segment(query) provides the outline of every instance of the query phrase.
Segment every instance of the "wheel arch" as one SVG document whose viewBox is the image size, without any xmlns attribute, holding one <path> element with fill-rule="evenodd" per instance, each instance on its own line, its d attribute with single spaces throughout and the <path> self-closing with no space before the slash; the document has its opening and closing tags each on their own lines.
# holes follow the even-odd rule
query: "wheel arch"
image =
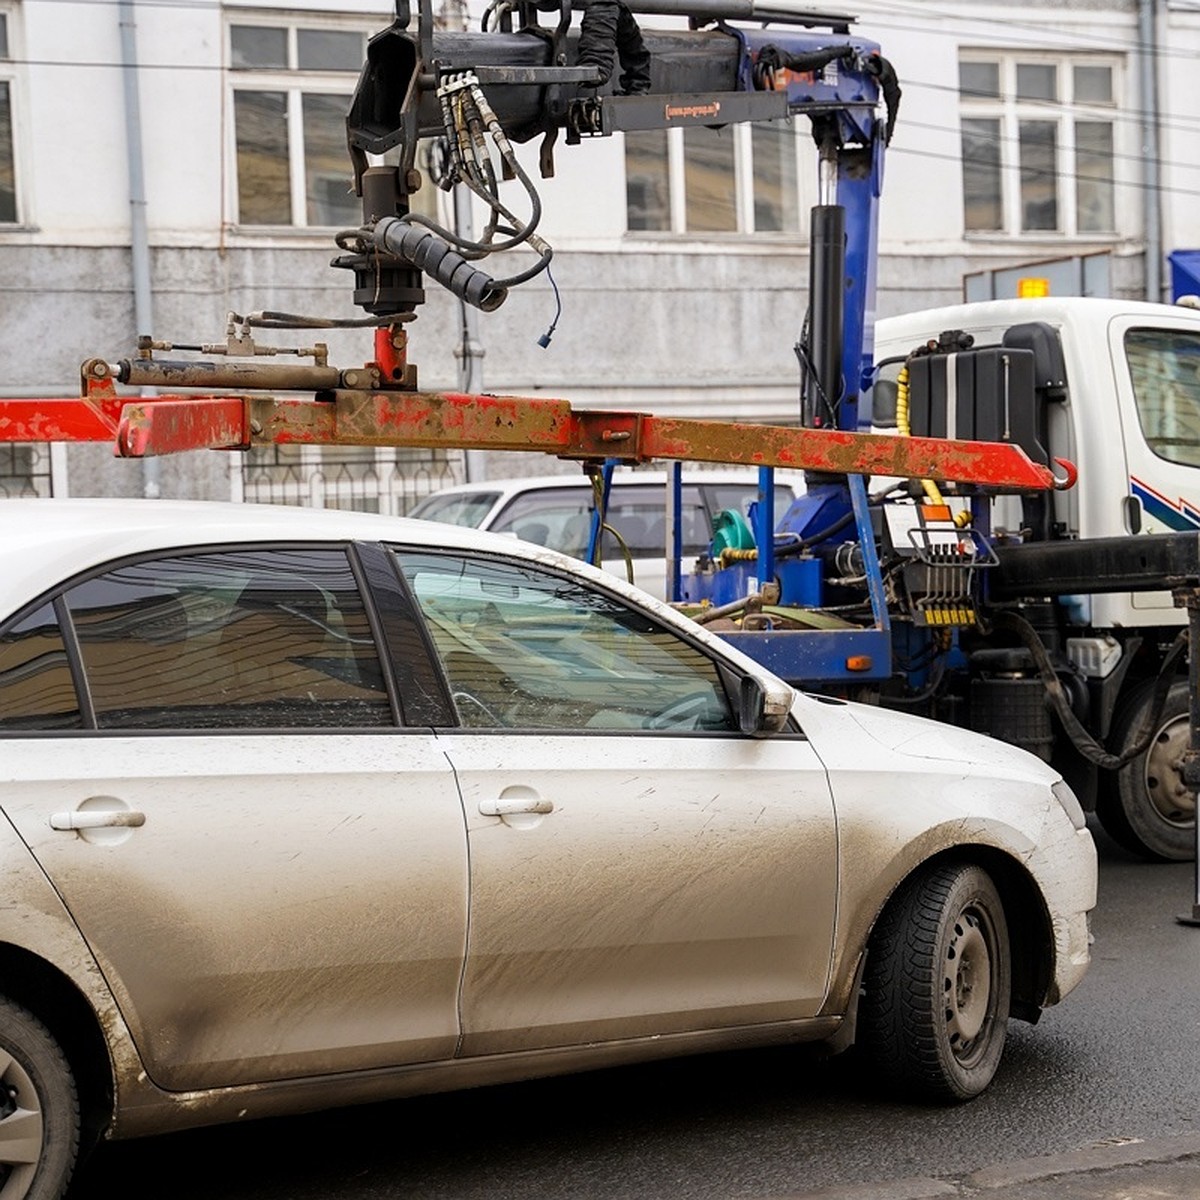
<svg viewBox="0 0 1200 1200">
<path fill-rule="evenodd" d="M 995 847 L 974 846 L 962 855 L 946 854 L 942 860 L 956 858 L 978 864 L 990 875 L 1001 897 L 1007 919 L 1011 956 L 1011 985 L 1010 1016 L 1033 1024 L 1039 1020 L 1054 978 L 1056 946 L 1051 918 L 1034 879 L 1019 861 Z"/>
<path fill-rule="evenodd" d="M 1051 918 L 1034 879 L 1018 860 L 997 847 L 975 844 L 951 846 L 919 862 L 897 881 L 880 903 L 864 939 L 862 952 L 854 965 L 846 1022 L 833 1043 L 838 1050 L 853 1042 L 867 948 L 881 920 L 909 884 L 924 873 L 947 864 L 973 864 L 982 867 L 993 880 L 1005 909 L 1011 954 L 1011 982 L 1010 1017 L 1032 1023 L 1038 1022 L 1054 977 L 1055 943 Z"/>
<path fill-rule="evenodd" d="M 115 1092 L 113 1066 L 98 1016 L 83 994 L 67 975 L 30 951 L 10 943 L 0 942 L 0 991 L 40 1020 L 55 1038 L 70 1064 L 80 1099 L 82 1123 L 81 1152 L 86 1153 L 101 1137 L 112 1121 Z"/>
</svg>

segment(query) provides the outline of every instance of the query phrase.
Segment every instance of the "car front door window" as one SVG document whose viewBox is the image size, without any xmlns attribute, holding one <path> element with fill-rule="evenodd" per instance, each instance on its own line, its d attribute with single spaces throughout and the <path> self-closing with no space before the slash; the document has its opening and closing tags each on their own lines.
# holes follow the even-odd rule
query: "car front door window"
<svg viewBox="0 0 1200 1200">
<path fill-rule="evenodd" d="M 705 653 L 650 616 L 585 583 L 514 562 L 402 552 L 401 566 L 418 600 L 445 671 L 461 724 L 478 728 L 592 730 L 623 729 L 666 732 L 731 731 L 738 727 L 717 667 Z"/>
</svg>

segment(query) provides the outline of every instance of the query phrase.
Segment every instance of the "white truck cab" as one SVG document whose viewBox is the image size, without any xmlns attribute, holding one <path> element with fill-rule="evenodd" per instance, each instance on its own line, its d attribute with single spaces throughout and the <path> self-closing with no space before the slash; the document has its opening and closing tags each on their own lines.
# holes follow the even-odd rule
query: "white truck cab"
<svg viewBox="0 0 1200 1200">
<path fill-rule="evenodd" d="M 1039 323 L 1061 351 L 1061 380 L 1036 379 L 1045 399 L 1044 428 L 1047 457 L 1070 460 L 1079 469 L 1076 486 L 1051 497 L 1042 559 L 1052 573 L 1056 546 L 1146 534 L 1200 533 L 1200 311 L 1187 307 L 1119 300 L 1068 297 L 984 302 L 939 308 L 881 320 L 876 327 L 875 360 L 879 367 L 873 423 L 889 424 L 888 400 L 904 360 L 914 349 L 955 330 L 972 337 L 975 347 L 1002 345 L 1013 327 Z M 1083 725 L 1114 755 L 1130 753 L 1152 704 L 1153 683 L 1167 648 L 1187 619 L 1167 590 L 1055 594 L 1052 605 L 1043 605 L 1043 638 L 1057 655 L 1062 679 L 1074 688 Z M 1117 771 L 1089 769 L 1079 755 L 1073 780 L 1081 796 L 1091 796 L 1108 831 L 1129 848 L 1153 858 L 1186 859 L 1194 854 L 1195 799 L 1181 781 L 1181 758 L 1188 745 L 1187 686 L 1182 675 L 1170 691 L 1149 748 Z M 1006 530 L 1028 543 L 1019 497 L 1000 498 L 992 509 L 993 530 Z M 1055 759 L 1070 776 L 1070 736 L 1056 723 Z"/>
<path fill-rule="evenodd" d="M 931 337 L 951 328 L 972 335 L 976 345 L 1000 344 L 1006 331 L 1016 325 L 1041 321 L 1057 333 L 1066 369 L 1067 385 L 1063 400 L 1049 407 L 1050 455 L 1071 460 L 1080 471 L 1077 486 L 1054 496 L 1055 519 L 1062 537 L 1085 539 L 1143 533 L 1200 531 L 1200 310 L 1122 300 L 1068 297 L 984 302 L 929 310 L 879 321 L 876 336 L 877 362 L 905 354 Z M 1085 622 L 1100 627 L 1184 624 L 1184 616 L 1166 592 L 1091 596 Z"/>
</svg>

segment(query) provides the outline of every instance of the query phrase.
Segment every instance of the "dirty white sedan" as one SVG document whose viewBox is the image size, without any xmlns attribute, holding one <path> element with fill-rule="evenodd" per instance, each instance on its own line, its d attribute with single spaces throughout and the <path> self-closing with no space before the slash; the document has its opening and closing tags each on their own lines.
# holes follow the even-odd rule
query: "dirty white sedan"
<svg viewBox="0 0 1200 1200">
<path fill-rule="evenodd" d="M 1073 794 L 1043 762 L 998 742 L 898 714 L 800 695 L 701 629 L 605 574 L 539 548 L 470 530 L 345 513 L 159 502 L 0 501 L 0 870 L 0 1199 L 56 1198 L 95 1136 L 122 1137 L 747 1044 L 802 1041 L 865 1045 L 892 1086 L 912 1095 L 962 1101 L 984 1090 L 999 1066 L 1009 1017 L 1031 1020 L 1074 988 L 1088 965 L 1087 915 L 1095 900 L 1095 853 Z"/>
</svg>

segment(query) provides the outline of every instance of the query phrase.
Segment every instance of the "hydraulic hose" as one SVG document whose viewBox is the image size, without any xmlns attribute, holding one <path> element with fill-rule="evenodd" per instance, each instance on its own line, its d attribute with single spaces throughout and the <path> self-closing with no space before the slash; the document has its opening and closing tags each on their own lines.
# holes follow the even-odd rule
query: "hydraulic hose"
<svg viewBox="0 0 1200 1200">
<path fill-rule="evenodd" d="M 377 246 L 428 274 L 458 298 L 484 311 L 492 311 L 506 300 L 507 290 L 489 275 L 475 267 L 445 241 L 429 230 L 395 217 L 384 217 L 374 226 L 373 237 Z"/>
<path fill-rule="evenodd" d="M 1113 770 L 1124 766 L 1146 750 L 1155 736 L 1175 674 L 1176 665 L 1187 649 L 1189 640 L 1188 630 L 1181 630 L 1165 655 L 1155 682 L 1150 706 L 1143 724 L 1133 744 L 1121 755 L 1113 755 L 1085 729 L 1075 714 L 1047 651 L 1036 631 L 1024 618 L 1013 612 L 1000 612 L 993 620 L 994 627 L 1013 631 L 1030 652 L 1046 690 L 1047 696 L 1066 733 L 1081 756 L 1103 769 Z"/>
</svg>

